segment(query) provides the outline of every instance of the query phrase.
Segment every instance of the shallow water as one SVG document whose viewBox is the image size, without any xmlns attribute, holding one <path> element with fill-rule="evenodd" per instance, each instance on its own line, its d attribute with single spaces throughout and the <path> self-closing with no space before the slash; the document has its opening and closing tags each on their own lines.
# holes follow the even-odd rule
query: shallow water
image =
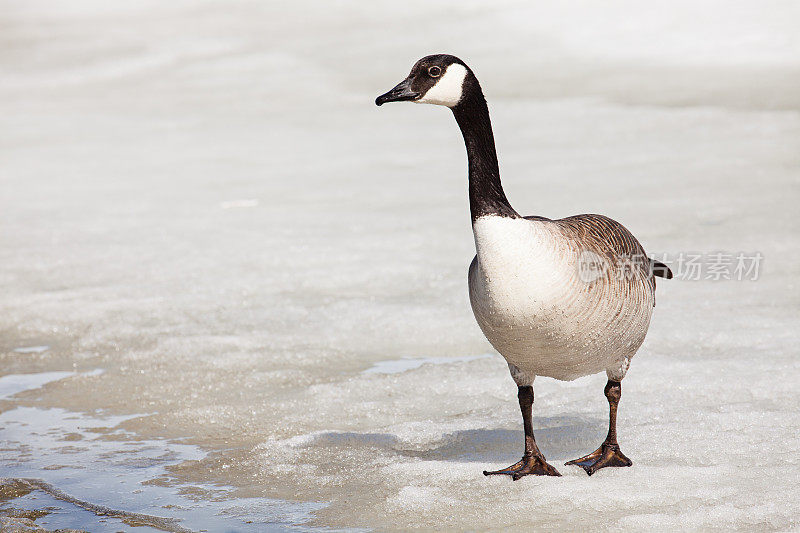
<svg viewBox="0 0 800 533">
<path fill-rule="evenodd" d="M 800 9 L 795 2 L 543 3 L 355 3 L 278 5 L 260 2 L 31 2 L 3 2 L 0 92 L 0 287 L 0 477 L 40 479 L 77 500 L 121 511 L 175 519 L 180 527 L 213 531 L 320 527 L 366 529 L 695 529 L 790 530 L 800 527 L 796 506 L 800 440 L 798 339 L 800 255 L 796 207 L 800 198 Z M 653 326 L 625 381 L 619 417 L 620 444 L 635 466 L 587 475 L 562 463 L 595 449 L 605 434 L 604 375 L 567 382 L 536 380 L 536 439 L 562 479 L 487 479 L 480 471 L 516 461 L 523 443 L 515 390 L 503 359 L 493 353 L 472 318 L 466 291 L 466 269 L 474 253 L 468 215 L 463 145 L 447 109 L 397 104 L 376 108 L 372 100 L 404 77 L 417 57 L 442 50 L 460 55 L 476 70 L 490 103 L 506 192 L 519 212 L 554 217 L 598 211 L 625 223 L 652 254 L 760 252 L 764 257 L 758 281 L 660 280 Z M 3 507 L 57 507 L 36 523 L 96 530 L 128 527 L 37 490 L 3 503 Z"/>
<path fill-rule="evenodd" d="M 135 415 L 114 416 L 95 411 L 92 415 L 55 408 L 17 407 L 0 413 L 0 426 L 3 432 L 3 447 L 0 451 L 0 463 L 4 473 L 24 481 L 14 493 L 15 481 L 7 478 L 1 485 L 17 497 L 0 498 L 0 515 L 9 509 L 46 510 L 46 515 L 36 520 L 37 525 L 48 528 L 79 528 L 91 531 L 245 531 L 284 530 L 310 520 L 312 512 L 323 506 L 312 503 L 293 503 L 270 499 L 238 498 L 232 495 L 235 487 L 209 484 L 180 484 L 169 472 L 170 466 L 201 462 L 208 454 L 200 448 L 177 441 L 140 439 L 135 433 L 120 429 L 122 423 L 139 417 Z M 37 374 L 11 375 L 0 378 L 0 386 L 4 391 L 18 384 L 19 392 L 76 375 L 68 372 L 50 372 Z M 50 493 L 51 487 L 60 493 Z"/>
</svg>

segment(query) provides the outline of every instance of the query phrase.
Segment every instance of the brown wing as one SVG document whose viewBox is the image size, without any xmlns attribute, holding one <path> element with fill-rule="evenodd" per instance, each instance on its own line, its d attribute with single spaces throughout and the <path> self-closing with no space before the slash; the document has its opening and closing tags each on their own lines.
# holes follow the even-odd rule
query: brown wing
<svg viewBox="0 0 800 533">
<path fill-rule="evenodd" d="M 672 274 L 668 267 L 647 257 L 646 253 L 639 241 L 621 224 L 605 216 L 596 214 L 582 214 L 556 220 L 551 220 L 541 217 L 524 217 L 531 220 L 549 221 L 558 226 L 567 238 L 583 250 L 591 252 L 605 259 L 610 267 L 609 275 L 623 279 L 628 276 L 635 276 L 647 281 L 654 295 L 655 289 L 654 275 L 671 278 Z"/>
</svg>

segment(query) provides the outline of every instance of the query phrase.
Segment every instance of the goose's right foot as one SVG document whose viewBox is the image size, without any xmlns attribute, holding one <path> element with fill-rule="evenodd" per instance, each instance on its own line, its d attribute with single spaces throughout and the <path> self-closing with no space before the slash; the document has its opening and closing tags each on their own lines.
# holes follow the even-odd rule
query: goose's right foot
<svg viewBox="0 0 800 533">
<path fill-rule="evenodd" d="M 487 476 L 492 475 L 509 475 L 515 481 L 527 475 L 539 475 L 562 476 L 551 464 L 547 463 L 543 455 L 539 454 L 537 455 L 524 456 L 521 460 L 507 468 L 495 471 L 484 471 L 483 474 Z"/>
</svg>

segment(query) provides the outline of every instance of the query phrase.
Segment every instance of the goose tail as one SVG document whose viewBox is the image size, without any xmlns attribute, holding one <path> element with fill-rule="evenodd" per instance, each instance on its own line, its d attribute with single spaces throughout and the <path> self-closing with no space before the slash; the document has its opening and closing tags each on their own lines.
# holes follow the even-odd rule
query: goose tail
<svg viewBox="0 0 800 533">
<path fill-rule="evenodd" d="M 650 259 L 650 264 L 653 275 L 667 279 L 673 279 L 673 274 L 669 267 L 663 263 L 654 259 Z"/>
</svg>

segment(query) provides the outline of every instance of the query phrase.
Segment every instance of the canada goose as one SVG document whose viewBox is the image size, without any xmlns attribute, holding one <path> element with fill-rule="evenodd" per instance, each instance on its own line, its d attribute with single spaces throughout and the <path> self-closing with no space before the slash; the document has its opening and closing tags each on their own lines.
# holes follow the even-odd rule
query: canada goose
<svg viewBox="0 0 800 533">
<path fill-rule="evenodd" d="M 377 105 L 404 100 L 450 107 L 463 135 L 468 158 L 470 208 L 476 251 L 468 276 L 470 302 L 477 322 L 490 343 L 505 358 L 518 389 L 518 397 L 523 419 L 525 442 L 523 459 L 507 468 L 483 474 L 506 474 L 516 480 L 526 475 L 560 475 L 537 448 L 532 429 L 533 379 L 538 375 L 566 381 L 605 371 L 609 377 L 604 392 L 610 406 L 609 427 L 606 439 L 596 451 L 567 463 L 581 466 L 590 476 L 600 468 L 611 466 L 629 466 L 633 463 L 620 451 L 616 434 L 616 413 L 621 394 L 621 384 L 631 360 L 645 338 L 655 303 L 655 276 L 672 278 L 668 266 L 648 258 L 638 240 L 621 224 L 602 215 L 585 214 L 554 220 L 536 216 L 521 217 L 511 206 L 503 190 L 487 104 L 476 76 L 462 60 L 450 55 L 431 55 L 418 60 L 405 80 L 375 100 Z"/>
</svg>

